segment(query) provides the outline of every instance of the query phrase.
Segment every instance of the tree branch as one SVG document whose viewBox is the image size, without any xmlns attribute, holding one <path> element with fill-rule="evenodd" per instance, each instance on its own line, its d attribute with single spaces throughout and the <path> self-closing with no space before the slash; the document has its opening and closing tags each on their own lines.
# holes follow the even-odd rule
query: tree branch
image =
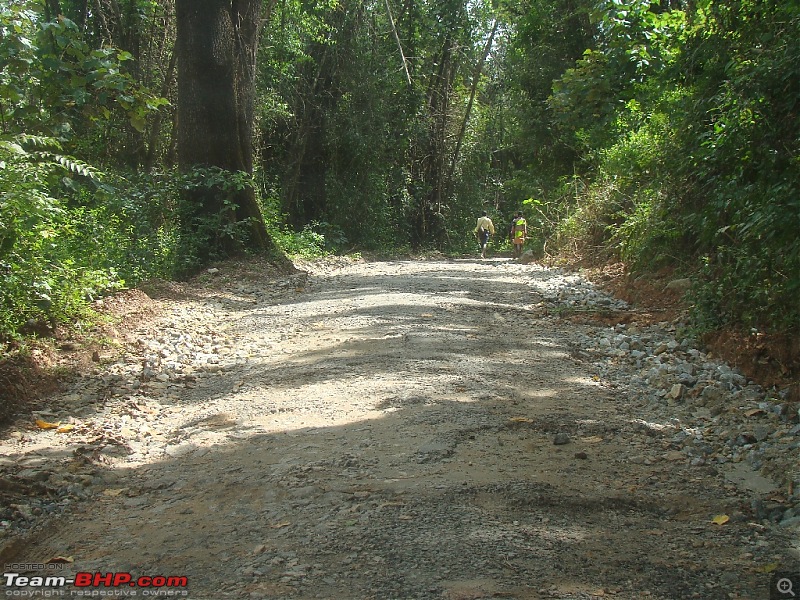
<svg viewBox="0 0 800 600">
<path fill-rule="evenodd" d="M 395 24 L 390 7 L 389 0 L 385 0 L 385 5 L 386 7 L 390 25 L 392 29 L 398 47 L 409 86 L 411 86 L 412 82 L 409 70 L 407 65 L 407 61 L 403 51 L 402 45 Z"/>
</svg>

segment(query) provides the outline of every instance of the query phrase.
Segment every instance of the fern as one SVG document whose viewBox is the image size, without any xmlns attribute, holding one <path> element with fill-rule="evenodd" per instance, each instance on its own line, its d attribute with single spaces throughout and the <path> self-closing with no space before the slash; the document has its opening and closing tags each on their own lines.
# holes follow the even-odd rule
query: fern
<svg viewBox="0 0 800 600">
<path fill-rule="evenodd" d="M 14 136 L 22 146 L 30 146 L 41 149 L 50 150 L 56 150 L 61 151 L 62 149 L 61 143 L 57 139 L 47 136 L 34 135 L 23 133 Z"/>
<path fill-rule="evenodd" d="M 9 154 L 16 157 L 20 160 L 34 163 L 47 163 L 60 166 L 68 171 L 88 178 L 94 181 L 101 181 L 101 173 L 87 163 L 68 155 L 61 154 L 62 147 L 59 141 L 55 138 L 22 133 L 10 136 L 0 136 L 0 150 L 4 150 Z"/>
<path fill-rule="evenodd" d="M 76 174 L 84 176 L 92 180 L 97 182 L 101 181 L 101 174 L 89 164 L 69 156 L 47 152 L 38 153 L 41 158 L 50 161 L 59 165 L 65 169 Z"/>
</svg>

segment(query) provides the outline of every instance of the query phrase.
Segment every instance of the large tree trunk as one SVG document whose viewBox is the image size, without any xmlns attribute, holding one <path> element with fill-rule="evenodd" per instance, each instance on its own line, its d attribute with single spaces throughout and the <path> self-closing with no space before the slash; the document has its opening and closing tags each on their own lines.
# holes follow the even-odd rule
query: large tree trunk
<svg viewBox="0 0 800 600">
<path fill-rule="evenodd" d="M 259 35 L 262 0 L 176 0 L 177 32 L 176 52 L 178 59 L 178 161 L 182 171 L 197 167 L 218 167 L 227 171 L 252 173 L 253 163 L 252 132 L 254 112 L 255 72 Z M 190 200 L 195 204 L 196 216 L 204 217 L 225 212 L 225 199 L 232 200 L 236 206 L 227 217 L 232 222 L 248 222 L 250 246 L 265 249 L 271 246 L 252 186 L 235 192 L 201 188 L 193 191 Z M 224 253 L 237 252 L 235 239 L 220 239 L 215 241 Z"/>
</svg>

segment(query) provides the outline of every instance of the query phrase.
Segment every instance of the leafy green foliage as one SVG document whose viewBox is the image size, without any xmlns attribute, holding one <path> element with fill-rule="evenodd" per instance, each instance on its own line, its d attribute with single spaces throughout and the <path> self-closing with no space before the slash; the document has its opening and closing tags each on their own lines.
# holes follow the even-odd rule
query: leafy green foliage
<svg viewBox="0 0 800 600">
<path fill-rule="evenodd" d="M 46 152 L 27 152 L 22 138 L 4 138 L 0 144 L 0 261 L 0 337 L 13 336 L 27 321 L 34 320 L 52 322 L 73 316 L 84 308 L 86 301 L 101 292 L 120 286 L 122 282 L 113 269 L 99 267 L 90 261 L 79 260 L 72 248 L 82 248 L 81 258 L 91 258 L 92 254 L 85 233 L 77 229 L 68 208 L 48 193 L 48 179 L 67 168 L 84 169 L 81 165 L 63 156 L 55 160 Z M 50 145 L 58 147 L 53 139 Z M 42 144 L 48 141 L 38 138 Z"/>
<path fill-rule="evenodd" d="M 468 230 L 454 230 L 469 223 L 485 202 L 493 200 L 494 187 L 487 188 L 490 150 L 480 144 L 483 99 L 479 96 L 462 140 L 460 156 L 454 157 L 472 77 L 494 14 L 489 2 L 447 1 L 434 3 L 409 2 L 406 6 L 391 2 L 395 23 L 390 22 L 385 3 L 346 5 L 330 2 L 282 2 L 267 34 L 272 43 L 263 47 L 261 65 L 261 115 L 264 171 L 271 180 L 277 180 L 281 208 L 294 232 L 304 232 L 309 223 L 329 223 L 345 237 L 348 245 L 372 249 L 391 249 L 398 246 L 453 247 L 462 245 Z M 393 25 L 401 41 L 402 51 L 394 38 Z M 331 231 L 327 231 L 325 244 L 330 247 Z"/>
<path fill-rule="evenodd" d="M 93 48 L 76 23 L 63 16 L 47 21 L 44 4 L 34 1 L 16 1 L 0 5 L 0 220 L 0 339 L 14 338 L 27 323 L 55 323 L 81 314 L 94 297 L 150 276 L 172 274 L 178 240 L 174 218 L 153 208 L 169 210 L 170 187 L 143 193 L 137 184 L 111 171 L 101 171 L 91 163 L 99 156 L 108 156 L 116 135 L 127 128 L 140 132 L 147 117 L 165 103 L 136 82 L 124 65 L 132 60 L 132 54 L 109 47 Z"/>
<path fill-rule="evenodd" d="M 796 301 L 800 285 L 800 247 L 796 238 L 800 225 L 800 123 L 796 117 L 797 100 L 800 95 L 800 8 L 793 2 L 765 3 L 741 1 L 727 6 L 711 4 L 692 41 L 701 53 L 709 47 L 725 49 L 715 56 L 704 56 L 703 68 L 696 68 L 696 109 L 705 111 L 701 129 L 694 124 L 695 137 L 681 140 L 687 146 L 694 193 L 688 197 L 686 224 L 696 239 L 698 252 L 704 259 L 705 282 L 700 291 L 700 303 L 708 314 L 703 319 L 785 329 L 800 329 L 800 310 Z"/>
<path fill-rule="evenodd" d="M 144 132 L 148 116 L 168 102 L 135 81 L 125 65 L 134 59 L 130 53 L 110 47 L 95 48 L 89 45 L 77 24 L 61 14 L 53 21 L 45 21 L 43 8 L 39 2 L 16 1 L 0 7 L 0 112 L 4 132 L 34 133 L 59 139 L 74 154 L 106 154 L 111 138 L 128 128 L 139 133 Z"/>
<path fill-rule="evenodd" d="M 170 187 L 177 198 L 174 208 L 174 215 L 180 225 L 177 253 L 177 271 L 181 274 L 191 273 L 210 261 L 220 260 L 246 251 L 249 246 L 249 222 L 236 217 L 237 206 L 236 197 L 240 191 L 256 186 L 252 178 L 247 172 L 233 172 L 217 167 L 196 167 L 186 173 L 176 174 Z"/>
<path fill-rule="evenodd" d="M 800 43 L 800 9 L 795 1 L 529 0 L 525 2 L 391 2 L 400 49 L 384 4 L 288 0 L 274 6 L 261 49 L 256 113 L 259 127 L 261 209 L 270 232 L 284 252 L 306 257 L 354 249 L 434 248 L 473 253 L 472 227 L 479 212 L 488 210 L 497 227 L 496 249 L 506 243 L 504 232 L 513 211 L 524 209 L 535 248 L 583 245 L 645 270 L 668 264 L 696 274 L 696 319 L 706 327 L 727 323 L 800 331 L 800 199 Z M 168 93 L 170 40 L 146 39 L 151 24 L 169 24 L 171 6 L 164 0 L 131 0 L 125 15 L 100 24 L 105 4 L 87 12 L 79 2 L 62 1 L 63 16 L 49 15 L 44 2 L 18 0 L 0 5 L 0 273 L 2 289 L 0 336 L 12 337 L 27 320 L 68 318 L 98 293 L 153 276 L 172 277 L 248 247 L 249 222 L 236 219 L 243 192 L 256 186 L 248 175 L 210 169 L 142 174 L 118 166 L 155 164 L 160 152 L 143 153 L 145 146 L 169 148 L 166 130 L 160 131 L 160 113 L 166 102 L 141 84 L 150 81 Z M 484 70 L 475 71 L 495 18 L 501 22 Z M 124 50 L 103 44 L 122 41 Z"/>
<path fill-rule="evenodd" d="M 191 189 L 225 186 L 229 191 L 248 184 L 249 179 L 242 175 L 232 177 L 216 172 L 195 172 L 182 176 L 174 172 L 147 175 L 131 173 L 125 176 L 91 170 L 92 178 L 70 179 L 69 194 L 59 199 L 48 193 L 50 182 L 68 178 L 73 168 L 71 159 L 51 160 L 46 152 L 26 151 L 18 139 L 0 143 L 0 278 L 2 282 L 0 302 L 0 338 L 13 338 L 29 320 L 52 322 L 67 320 L 85 312 L 90 301 L 104 293 L 154 277 L 171 278 L 191 272 L 208 260 L 207 247 L 223 236 L 238 236 L 243 225 L 230 223 L 227 212 L 234 208 L 226 204 L 226 214 L 199 216 L 200 224 L 190 231 L 185 228 L 180 216 L 195 213 L 186 203 L 184 192 Z"/>
<path fill-rule="evenodd" d="M 574 159 L 550 163 L 549 176 L 529 177 L 531 184 L 544 183 L 545 214 L 563 214 L 555 232 L 561 243 L 581 243 L 616 255 L 641 270 L 669 264 L 698 274 L 696 319 L 710 326 L 728 323 L 797 331 L 800 326 L 800 308 L 795 300 L 800 289 L 800 253 L 796 236 L 800 228 L 800 123 L 797 118 L 797 100 L 800 96 L 800 7 L 792 1 L 769 3 L 747 0 L 657 4 L 642 0 L 603 0 L 588 11 L 595 33 L 580 57 L 553 79 L 546 120 L 559 141 L 574 151 Z M 583 183 L 574 193 L 564 193 L 570 181 Z"/>
<path fill-rule="evenodd" d="M 274 238 L 279 247 L 289 256 L 295 256 L 303 258 L 316 258 L 324 256 L 330 253 L 326 249 L 326 240 L 324 234 L 319 232 L 321 223 L 314 222 L 305 226 L 301 232 L 293 232 L 289 230 L 282 230 L 274 234 Z"/>
</svg>

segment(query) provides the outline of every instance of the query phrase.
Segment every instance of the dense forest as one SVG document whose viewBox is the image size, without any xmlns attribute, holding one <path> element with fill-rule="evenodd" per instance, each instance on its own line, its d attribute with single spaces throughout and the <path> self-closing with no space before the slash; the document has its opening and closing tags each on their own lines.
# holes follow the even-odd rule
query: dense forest
<svg viewBox="0 0 800 600">
<path fill-rule="evenodd" d="M 798 334 L 800 327 L 800 4 L 795 0 L 131 0 L 11 0 L 0 5 L 0 335 L 6 341 L 81 314 L 91 298 L 154 277 L 179 278 L 221 258 L 249 252 L 283 255 L 362 251 L 476 253 L 471 230 L 483 209 L 504 229 L 516 210 L 526 211 L 534 252 L 576 250 L 626 262 L 636 273 L 668 268 L 691 277 L 695 323 L 703 330 L 729 325 Z"/>
</svg>

